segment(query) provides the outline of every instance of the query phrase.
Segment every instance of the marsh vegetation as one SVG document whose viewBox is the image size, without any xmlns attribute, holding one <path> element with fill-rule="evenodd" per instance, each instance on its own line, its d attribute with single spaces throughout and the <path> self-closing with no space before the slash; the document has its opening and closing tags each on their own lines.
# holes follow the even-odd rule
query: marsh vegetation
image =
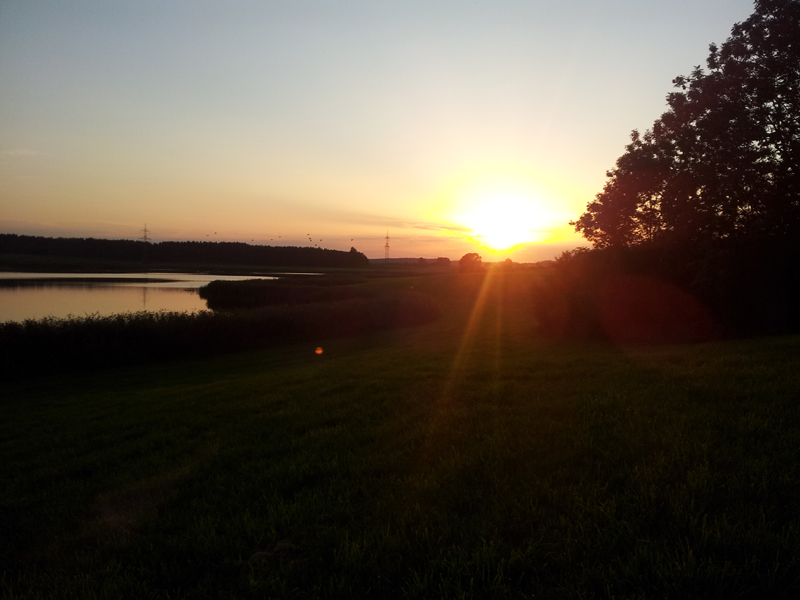
<svg viewBox="0 0 800 600">
<path fill-rule="evenodd" d="M 21 322 L 0 323 L 0 372 L 6 377 L 42 376 L 57 372 L 75 370 L 88 371 L 99 368 L 196 356 L 206 356 L 302 340 L 321 341 L 334 337 L 358 335 L 380 330 L 406 327 L 431 322 L 439 316 L 440 310 L 434 299 L 411 289 L 380 284 L 366 285 L 367 278 L 344 275 L 335 275 L 281 280 L 214 281 L 201 289 L 201 295 L 215 311 L 181 312 L 145 311 L 60 318 L 28 319 Z"/>
</svg>

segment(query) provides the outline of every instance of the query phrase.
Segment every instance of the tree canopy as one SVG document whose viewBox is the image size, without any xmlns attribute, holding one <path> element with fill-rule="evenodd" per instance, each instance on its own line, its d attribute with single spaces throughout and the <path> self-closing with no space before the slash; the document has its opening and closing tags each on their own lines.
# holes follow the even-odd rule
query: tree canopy
<svg viewBox="0 0 800 600">
<path fill-rule="evenodd" d="M 459 270 L 462 272 L 477 272 L 483 270 L 482 257 L 476 253 L 466 253 L 459 261 Z"/>
<path fill-rule="evenodd" d="M 754 13 L 745 21 L 733 26 L 730 38 L 719 47 L 712 43 L 705 70 L 698 66 L 688 75 L 674 78 L 675 91 L 667 96 L 668 110 L 643 135 L 634 130 L 623 155 L 617 160 L 604 187 L 573 226 L 598 248 L 632 246 L 645 242 L 682 243 L 709 240 L 800 235 L 800 0 L 756 0 Z"/>
</svg>

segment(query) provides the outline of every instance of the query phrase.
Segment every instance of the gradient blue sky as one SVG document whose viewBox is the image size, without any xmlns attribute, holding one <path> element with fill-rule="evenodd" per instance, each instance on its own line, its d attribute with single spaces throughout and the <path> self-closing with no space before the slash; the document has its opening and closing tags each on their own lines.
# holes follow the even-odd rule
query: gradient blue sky
<svg viewBox="0 0 800 600">
<path fill-rule="evenodd" d="M 393 256 L 458 257 L 476 250 L 488 259 L 541 260 L 582 242 L 567 225 L 603 187 L 606 172 L 623 151 L 631 129 L 645 130 L 664 110 L 672 79 L 705 62 L 709 43 L 725 41 L 733 24 L 753 12 L 750 0 L 400 0 L 103 0 L 0 0 L 0 233 L 135 238 L 146 221 L 156 240 L 188 239 L 308 245 L 308 233 L 319 246 L 348 250 L 351 244 L 371 257 L 383 257 L 383 237 L 389 230 Z M 490 253 L 470 236 L 469 202 L 496 206 L 506 221 L 531 232 L 532 241 L 509 252 Z M 502 198 L 510 193 L 531 210 L 506 209 Z"/>
</svg>

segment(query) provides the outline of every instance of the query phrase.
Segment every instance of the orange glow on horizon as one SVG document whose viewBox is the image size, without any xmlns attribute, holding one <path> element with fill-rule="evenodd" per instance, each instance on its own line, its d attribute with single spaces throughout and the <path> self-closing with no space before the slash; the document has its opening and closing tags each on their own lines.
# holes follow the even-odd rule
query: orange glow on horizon
<svg viewBox="0 0 800 600">
<path fill-rule="evenodd" d="M 455 195 L 454 206 L 449 207 L 449 220 L 464 229 L 463 235 L 492 254 L 497 254 L 512 251 L 526 245 L 550 242 L 558 230 L 562 228 L 564 220 L 554 201 L 524 182 L 506 182 L 488 181 L 471 187 L 466 191 Z"/>
</svg>

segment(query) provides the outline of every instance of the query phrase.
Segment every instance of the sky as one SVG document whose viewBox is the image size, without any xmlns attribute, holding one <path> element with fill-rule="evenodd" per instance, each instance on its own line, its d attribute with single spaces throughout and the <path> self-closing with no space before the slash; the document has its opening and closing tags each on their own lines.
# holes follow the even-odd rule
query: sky
<svg viewBox="0 0 800 600">
<path fill-rule="evenodd" d="M 539 261 L 586 243 L 567 223 L 577 218 L 602 187 L 634 128 L 644 132 L 665 110 L 673 79 L 705 63 L 709 44 L 725 42 L 733 24 L 747 18 L 754 8 L 748 0 L 155 0 L 0 0 L 0 233 L 137 239 L 146 225 L 153 240 L 239 241 L 275 245 L 308 245 L 345 250 L 354 247 L 371 258 L 383 258 L 386 234 L 390 239 L 390 257 L 459 257 L 476 251 L 487 260 Z"/>
</svg>

